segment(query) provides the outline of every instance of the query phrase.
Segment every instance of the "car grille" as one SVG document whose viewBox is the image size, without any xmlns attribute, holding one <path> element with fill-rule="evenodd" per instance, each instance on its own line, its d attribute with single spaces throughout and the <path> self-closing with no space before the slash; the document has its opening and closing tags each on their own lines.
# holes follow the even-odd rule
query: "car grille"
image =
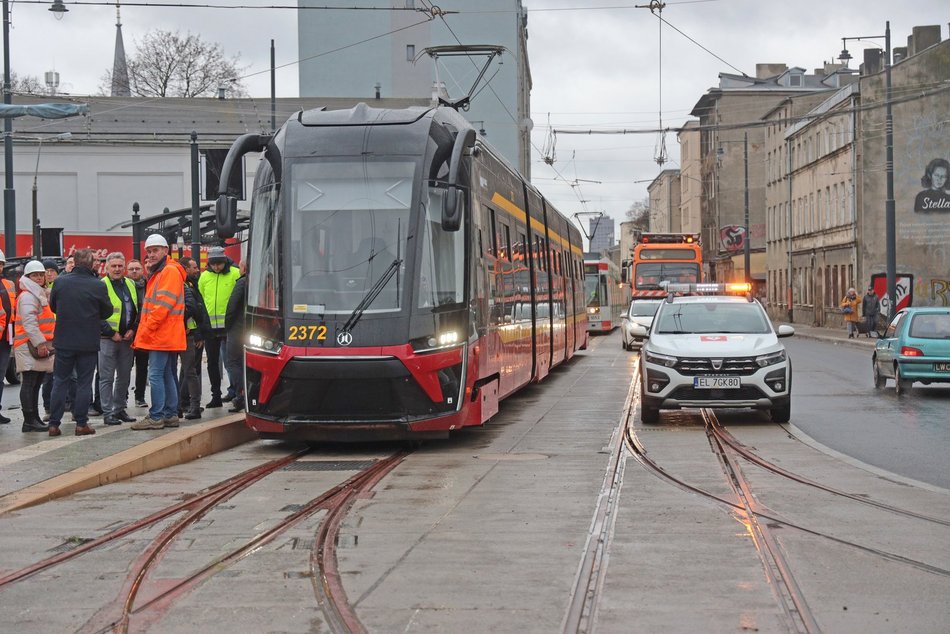
<svg viewBox="0 0 950 634">
<path fill-rule="evenodd" d="M 712 358 L 679 358 L 675 366 L 676 371 L 685 376 L 708 375 L 713 374 L 720 375 L 746 376 L 754 374 L 760 368 L 753 357 L 739 357 L 735 358 L 723 358 L 721 368 L 713 368 Z"/>
<path fill-rule="evenodd" d="M 689 386 L 681 386 L 673 391 L 667 398 L 684 401 L 722 400 L 723 401 L 739 401 L 754 400 L 763 398 L 767 398 L 760 388 L 753 386 L 744 386 L 737 389 L 714 390 L 706 389 L 699 389 Z"/>
</svg>

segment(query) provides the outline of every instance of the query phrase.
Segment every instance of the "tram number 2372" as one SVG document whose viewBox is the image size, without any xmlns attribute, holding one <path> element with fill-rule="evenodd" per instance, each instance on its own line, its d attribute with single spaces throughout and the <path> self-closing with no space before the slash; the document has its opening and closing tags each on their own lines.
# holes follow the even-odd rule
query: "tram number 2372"
<svg viewBox="0 0 950 634">
<path fill-rule="evenodd" d="M 322 341 L 326 340 L 327 332 L 327 327 L 324 325 L 313 325 L 309 326 L 289 326 L 288 340 L 293 341 Z"/>
</svg>

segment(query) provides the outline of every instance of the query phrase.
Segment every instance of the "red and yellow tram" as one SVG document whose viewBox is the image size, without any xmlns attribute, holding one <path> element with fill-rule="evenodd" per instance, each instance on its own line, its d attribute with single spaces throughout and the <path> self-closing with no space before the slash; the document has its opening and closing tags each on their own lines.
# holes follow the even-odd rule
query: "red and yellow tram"
<svg viewBox="0 0 950 634">
<path fill-rule="evenodd" d="M 265 437 L 345 440 L 444 436 L 451 430 L 484 423 L 498 411 L 500 401 L 528 383 L 539 380 L 587 344 L 581 233 L 493 150 L 456 111 L 446 108 L 383 110 L 361 104 L 349 110 L 298 112 L 274 135 L 242 135 L 231 148 L 219 181 L 226 186 L 245 153 L 264 152 L 255 180 L 249 233 L 245 360 L 248 425 Z M 236 199 L 222 190 L 217 209 L 219 234 L 230 238 L 236 227 Z"/>
</svg>

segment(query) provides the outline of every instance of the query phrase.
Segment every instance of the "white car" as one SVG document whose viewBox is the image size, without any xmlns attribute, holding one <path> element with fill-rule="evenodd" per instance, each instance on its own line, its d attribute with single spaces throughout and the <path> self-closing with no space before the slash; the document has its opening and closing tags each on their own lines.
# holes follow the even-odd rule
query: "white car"
<svg viewBox="0 0 950 634">
<path fill-rule="evenodd" d="M 622 346 L 627 350 L 641 347 L 644 337 L 632 333 L 632 326 L 637 325 L 649 330 L 658 307 L 663 299 L 646 299 L 634 298 L 624 316 L 621 327 L 622 337 Z"/>
<path fill-rule="evenodd" d="M 779 339 L 795 334 L 792 326 L 782 325 L 775 331 L 763 307 L 750 296 L 725 295 L 725 285 L 687 285 L 692 289 L 698 286 L 721 294 L 676 296 L 672 294 L 660 304 L 649 331 L 637 326 L 632 327 L 634 334 L 646 337 L 640 356 L 640 379 L 642 383 L 641 421 L 646 424 L 658 423 L 660 410 L 692 407 L 768 409 L 774 422 L 786 422 L 790 419 L 792 367 L 785 349 Z"/>
</svg>

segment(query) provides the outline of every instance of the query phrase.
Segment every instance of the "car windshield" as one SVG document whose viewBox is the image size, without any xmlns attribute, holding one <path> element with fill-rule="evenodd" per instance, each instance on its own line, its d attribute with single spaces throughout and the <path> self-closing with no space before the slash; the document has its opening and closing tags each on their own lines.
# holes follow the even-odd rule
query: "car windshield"
<svg viewBox="0 0 950 634">
<path fill-rule="evenodd" d="M 910 325 L 909 335 L 914 338 L 933 339 L 950 339 L 950 313 L 925 313 L 915 315 Z"/>
<path fill-rule="evenodd" d="M 630 312 L 630 316 L 654 316 L 656 313 L 659 306 L 660 302 L 656 301 L 635 301 L 631 303 Z"/>
<path fill-rule="evenodd" d="M 691 302 L 668 304 L 660 313 L 653 326 L 654 332 L 660 334 L 728 334 L 732 333 L 755 334 L 764 334 L 772 331 L 762 311 L 756 303 Z"/>
</svg>

